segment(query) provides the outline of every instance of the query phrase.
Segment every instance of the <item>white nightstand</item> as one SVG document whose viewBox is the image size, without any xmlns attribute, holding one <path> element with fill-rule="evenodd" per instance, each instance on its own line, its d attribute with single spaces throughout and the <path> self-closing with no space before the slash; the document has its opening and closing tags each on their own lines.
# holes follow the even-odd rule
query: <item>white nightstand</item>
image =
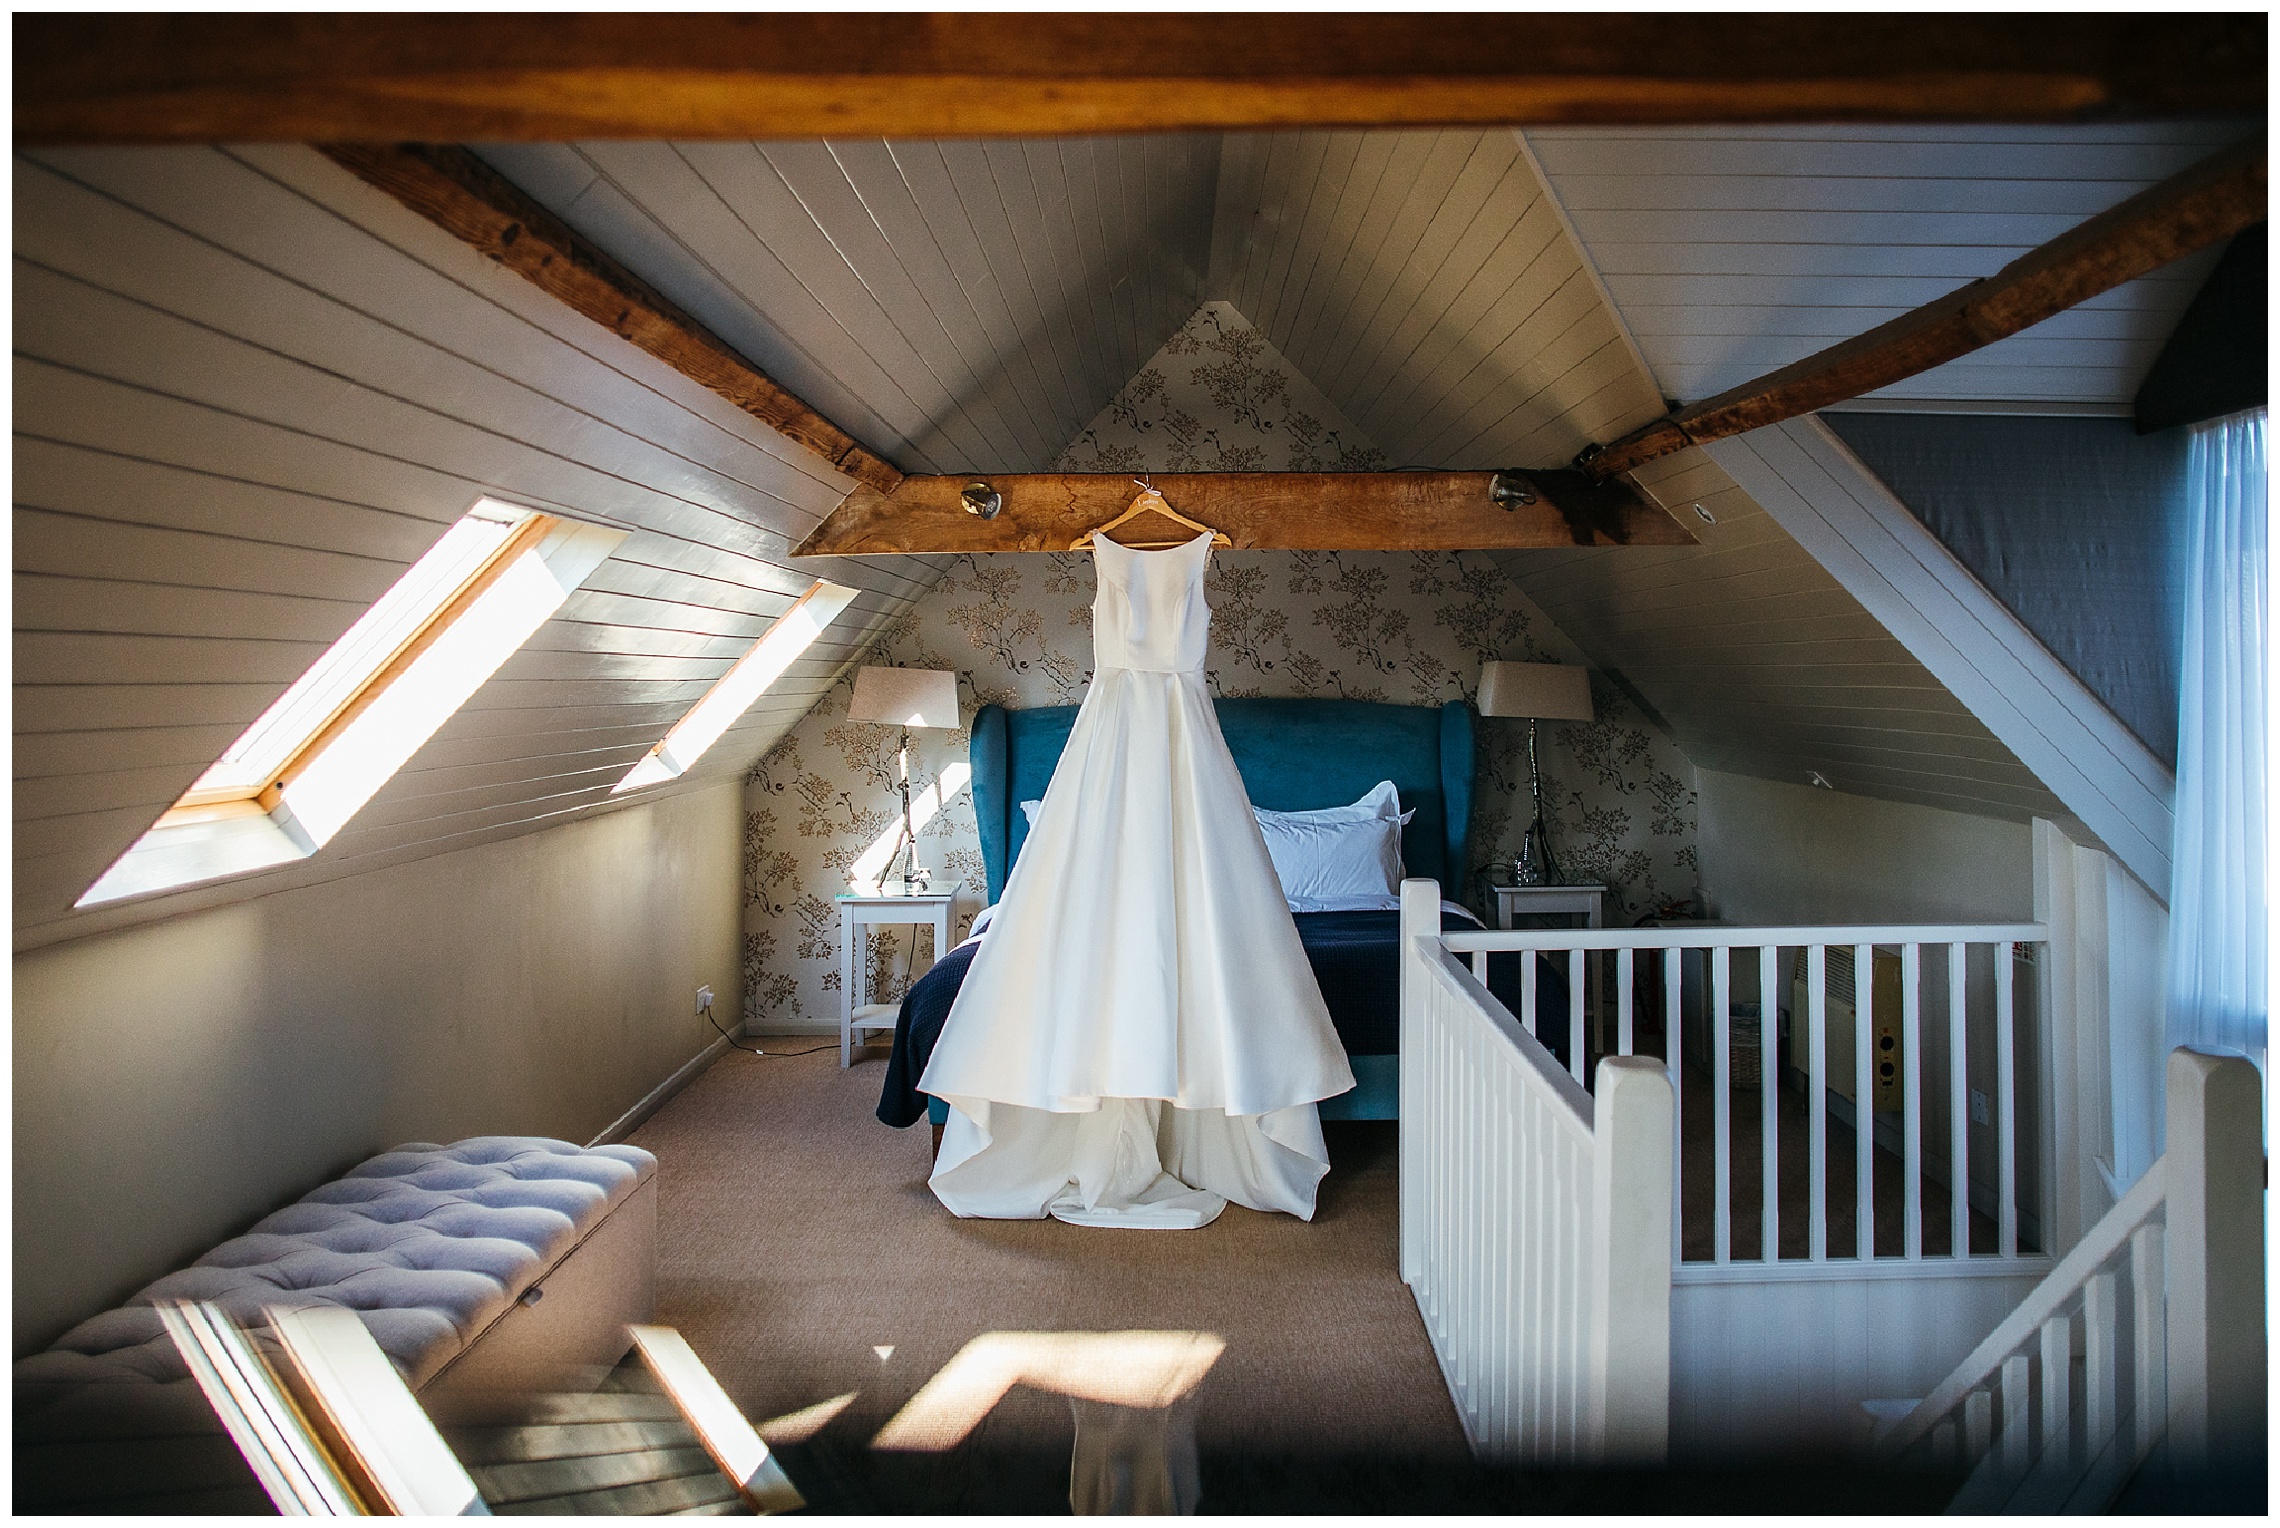
<svg viewBox="0 0 2280 1528">
<path fill-rule="evenodd" d="M 1583 916 L 1583 928 L 1602 928 L 1603 900 L 1607 889 L 1604 884 L 1581 885 L 1492 885 L 1497 904 L 1497 926 L 1510 930 L 1519 916 Z M 1594 1037 L 1600 1055 L 1605 1053 L 1605 1026 L 1600 993 L 1600 957 L 1594 955 L 1583 960 L 1587 1012 L 1591 1015 Z M 1535 1015 L 1528 1015 L 1524 1023 L 1533 1032 Z"/>
<path fill-rule="evenodd" d="M 1565 886 L 1543 885 L 1530 886 L 1495 885 L 1491 888 L 1496 896 L 1498 927 L 1512 929 L 1516 915 L 1585 915 L 1585 928 L 1602 928 L 1602 903 L 1607 888 L 1602 884 Z"/>
<path fill-rule="evenodd" d="M 948 953 L 951 909 L 962 883 L 953 882 L 908 893 L 888 889 L 877 893 L 841 892 L 833 897 L 840 915 L 841 1015 L 841 1059 L 843 1068 L 851 1066 L 854 1037 L 858 1030 L 894 1029 L 900 1005 L 863 1002 L 868 996 L 857 930 L 865 925 L 932 925 L 935 960 Z"/>
</svg>

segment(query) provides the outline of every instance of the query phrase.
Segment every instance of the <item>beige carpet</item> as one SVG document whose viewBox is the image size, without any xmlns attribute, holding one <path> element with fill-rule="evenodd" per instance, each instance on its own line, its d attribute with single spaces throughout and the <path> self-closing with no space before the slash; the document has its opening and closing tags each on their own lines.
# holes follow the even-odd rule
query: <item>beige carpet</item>
<svg viewBox="0 0 2280 1528">
<path fill-rule="evenodd" d="M 820 1511 L 1066 1511 L 1073 1420 L 1063 1397 L 1017 1387 L 954 1452 L 898 1456 L 869 1447 L 881 1427 L 970 1339 L 991 1331 L 1207 1330 L 1228 1344 L 1195 1395 L 1205 1512 L 1928 1511 L 1944 1500 L 1935 1481 L 1862 1471 L 1844 1461 L 1792 1461 L 1778 1469 L 1623 1476 L 1493 1470 L 1473 1463 L 1396 1261 L 1396 1129 L 1389 1123 L 1327 1126 L 1332 1162 L 1312 1224 L 1233 1208 L 1199 1232 L 1100 1231 L 1047 1222 L 957 1221 L 926 1191 L 927 1129 L 892 1130 L 874 1119 L 885 1049 L 842 1072 L 835 1043 L 803 1056 L 726 1055 L 631 1137 L 661 1158 L 659 1319 L 680 1328 L 746 1414 L 764 1423 L 853 1395 L 809 1440 L 779 1450 L 796 1481 Z M 823 1043 L 805 1036 L 761 1045 L 801 1050 Z"/>
<path fill-rule="evenodd" d="M 1212 1226 L 1193 1232 L 1102 1231 L 1049 1222 L 958 1221 L 925 1188 L 929 1148 L 925 1125 L 895 1131 L 872 1117 L 884 1070 L 883 1049 L 843 1072 L 834 1046 L 802 1057 L 726 1055 L 631 1137 L 660 1158 L 660 1320 L 678 1326 L 750 1416 L 769 1419 L 852 1392 L 856 1397 L 828 1430 L 844 1445 L 864 1444 L 968 1340 L 990 1331 L 1204 1330 L 1225 1337 L 1227 1349 L 1197 1391 L 1197 1440 L 1206 1453 L 1362 1453 L 1461 1463 L 1466 1446 L 1411 1298 L 1398 1277 L 1394 1126 L 1331 1126 L 1332 1163 L 1313 1223 L 1231 1207 Z M 1065 1454 L 1073 1432 L 1063 1399 L 1019 1390 L 994 1412 L 986 1432 L 1001 1445 Z M 820 1042 L 804 1037 L 760 1044 L 804 1049 Z"/>
</svg>

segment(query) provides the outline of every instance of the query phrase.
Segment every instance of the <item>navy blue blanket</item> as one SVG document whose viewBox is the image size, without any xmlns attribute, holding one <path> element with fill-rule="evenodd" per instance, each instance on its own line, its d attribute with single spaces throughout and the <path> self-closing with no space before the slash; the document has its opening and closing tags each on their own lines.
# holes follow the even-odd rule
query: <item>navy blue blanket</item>
<svg viewBox="0 0 2280 1528">
<path fill-rule="evenodd" d="M 1294 918 L 1330 1016 L 1350 1056 L 1398 1054 L 1399 1019 L 1397 943 L 1399 912 L 1391 911 L 1297 913 Z M 952 950 L 913 985 L 901 1006 L 877 1118 L 900 1129 L 925 1116 L 926 1100 L 917 1085 L 979 944 L 969 943 Z M 1564 1064 L 1568 1026 L 1568 996 L 1564 971 L 1539 956 L 1536 1032 Z M 1488 987 L 1509 1009 L 1520 1013 L 1521 985 L 1518 956 L 1491 956 Z M 1452 931 L 1477 929 L 1476 922 L 1443 910 L 1443 929 Z"/>
</svg>

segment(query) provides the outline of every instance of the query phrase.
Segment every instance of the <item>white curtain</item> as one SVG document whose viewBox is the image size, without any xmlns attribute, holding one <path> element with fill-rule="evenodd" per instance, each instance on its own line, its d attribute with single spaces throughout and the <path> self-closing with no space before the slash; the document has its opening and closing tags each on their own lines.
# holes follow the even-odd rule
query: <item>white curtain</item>
<svg viewBox="0 0 2280 1528">
<path fill-rule="evenodd" d="M 2262 408 L 2195 427 L 2189 454 L 2190 513 L 2187 548 L 2166 1043 L 2247 1055 L 2263 1068 L 2267 1041 L 2267 905 L 2266 876 L 2268 580 L 2266 413 Z"/>
</svg>

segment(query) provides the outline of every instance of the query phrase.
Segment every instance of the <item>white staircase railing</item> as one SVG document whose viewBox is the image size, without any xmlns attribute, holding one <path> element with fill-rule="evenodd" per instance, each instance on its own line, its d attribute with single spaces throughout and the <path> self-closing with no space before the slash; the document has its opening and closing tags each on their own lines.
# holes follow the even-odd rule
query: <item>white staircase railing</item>
<svg viewBox="0 0 2280 1528">
<path fill-rule="evenodd" d="M 2265 1426 L 2262 1085 L 2251 1063 L 2179 1049 L 2170 1056 L 2167 1089 L 2168 1151 L 1963 1363 L 1876 1441 L 1888 1458 L 1919 1451 L 1934 1464 L 1971 1469 L 1951 1512 L 2103 1511 L 2167 1435 L 2167 1468 L 2185 1480 L 2240 1468 L 2261 1456 Z"/>
<path fill-rule="evenodd" d="M 1678 1153 L 1670 1161 L 1682 1214 L 1707 1210 L 1708 1225 L 1674 1226 L 1674 1251 L 1707 1241 L 1688 1273 L 1782 1260 L 1782 1180 L 1804 1167 L 1805 1235 L 1787 1258 L 1819 1266 L 1884 1255 L 1915 1262 L 1972 1256 L 1975 1209 L 1982 1232 L 1978 1253 L 2018 1259 L 2023 1244 L 2021 1107 L 2031 1107 L 2035 1079 L 2020 1076 L 2019 979 L 2047 935 L 2040 924 L 1494 930 L 1446 934 L 1444 947 L 1469 956 L 1485 985 L 1490 954 L 1518 957 L 1523 1028 L 1537 1028 L 1538 955 L 1567 971 L 1566 1048 L 1571 1076 L 1581 1084 L 1592 1046 L 1585 1017 L 1593 964 L 1611 968 L 1615 1028 L 1606 1052 L 1631 1056 L 1641 1019 L 1659 1018 L 1670 1079 L 1683 1104 L 1688 1068 L 1707 1074 L 1712 1122 L 1707 1182 L 1687 1194 Z M 1634 1013 L 1640 976 L 1659 988 L 1660 1015 Z M 1804 1119 L 1782 1128 L 1784 1087 L 1802 1094 Z M 1831 1152 L 1841 1145 L 1850 1157 L 1850 1182 L 1831 1183 Z M 1756 1219 L 1754 1246 L 1737 1237 L 1737 1220 Z M 1851 1200 L 1843 1220 L 1832 1225 L 1831 1199 Z"/>
<path fill-rule="evenodd" d="M 1402 887 L 1401 1261 L 1472 1447 L 1483 1458 L 1524 1462 L 1662 1462 L 1668 1443 L 1674 1109 L 1665 1068 L 1651 1059 L 1609 1058 L 1600 1063 L 1595 1099 L 1443 947 L 1437 885 L 1413 880 Z"/>
</svg>

